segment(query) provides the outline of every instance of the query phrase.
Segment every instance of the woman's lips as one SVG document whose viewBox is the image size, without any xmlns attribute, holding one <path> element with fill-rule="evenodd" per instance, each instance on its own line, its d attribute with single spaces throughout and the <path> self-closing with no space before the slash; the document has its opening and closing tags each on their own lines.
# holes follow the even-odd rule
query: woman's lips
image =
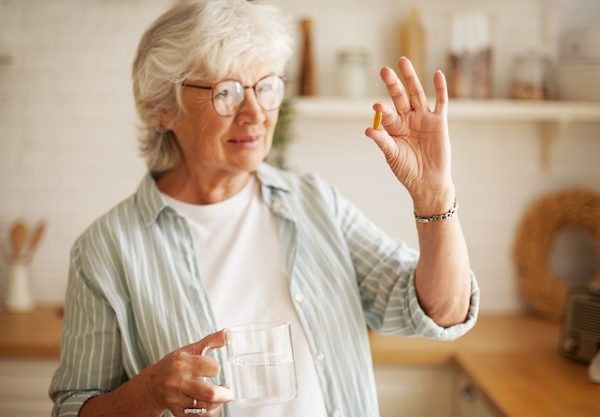
<svg viewBox="0 0 600 417">
<path fill-rule="evenodd" d="M 238 146 L 245 147 L 255 147 L 261 139 L 261 135 L 251 135 L 247 136 L 239 136 L 232 138 L 228 140 L 228 143 Z"/>
</svg>

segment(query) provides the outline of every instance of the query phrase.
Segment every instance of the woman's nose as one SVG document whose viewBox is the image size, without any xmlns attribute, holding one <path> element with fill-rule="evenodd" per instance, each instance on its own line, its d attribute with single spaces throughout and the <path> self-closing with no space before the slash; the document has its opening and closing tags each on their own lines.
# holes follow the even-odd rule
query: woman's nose
<svg viewBox="0 0 600 417">
<path fill-rule="evenodd" d="M 245 90 L 245 98 L 241 105 L 240 109 L 238 113 L 238 118 L 244 123 L 261 123 L 265 121 L 266 117 L 265 112 L 259 104 L 254 90 L 252 87 L 246 87 Z"/>
</svg>

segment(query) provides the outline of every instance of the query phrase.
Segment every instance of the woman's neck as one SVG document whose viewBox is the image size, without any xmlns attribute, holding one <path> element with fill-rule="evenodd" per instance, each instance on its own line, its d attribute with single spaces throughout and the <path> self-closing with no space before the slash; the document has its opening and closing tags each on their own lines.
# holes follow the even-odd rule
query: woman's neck
<svg viewBox="0 0 600 417">
<path fill-rule="evenodd" d="M 157 185 L 160 191 L 178 200 L 191 204 L 213 204 L 226 200 L 239 192 L 248 182 L 252 173 L 246 172 L 242 172 L 234 173 L 230 171 L 226 171 L 202 172 L 189 170 L 184 167 L 177 167 L 162 174 L 157 180 Z"/>
</svg>

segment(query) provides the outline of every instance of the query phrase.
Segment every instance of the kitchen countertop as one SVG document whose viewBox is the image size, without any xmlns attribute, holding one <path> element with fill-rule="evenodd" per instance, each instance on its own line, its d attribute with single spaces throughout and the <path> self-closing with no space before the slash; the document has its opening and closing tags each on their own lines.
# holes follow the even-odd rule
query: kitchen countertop
<svg viewBox="0 0 600 417">
<path fill-rule="evenodd" d="M 581 417 L 600 416 L 600 385 L 591 383 L 587 376 L 587 367 L 562 357 L 558 352 L 561 325 L 522 315 L 482 315 L 477 324 L 469 333 L 456 341 L 448 342 L 434 341 L 420 338 L 404 339 L 370 332 L 373 359 L 376 366 L 431 366 L 452 364 L 469 378 L 496 410 L 507 417 Z M 61 313 L 58 307 L 41 307 L 31 313 L 23 314 L 0 313 L 0 358 L 31 359 L 58 359 L 60 348 L 61 326 Z"/>
<path fill-rule="evenodd" d="M 60 307 L 53 306 L 40 307 L 29 313 L 16 313 L 0 312 L 0 354 L 0 358 L 10 357 L 28 359 L 37 359 L 42 358 L 46 359 L 59 358 L 62 326 L 62 311 Z"/>
<path fill-rule="evenodd" d="M 375 365 L 441 365 L 451 363 L 467 376 L 501 415 L 511 417 L 583 417 L 600 416 L 600 385 L 591 383 L 587 374 L 587 366 L 562 357 L 558 351 L 561 325 L 523 315 L 482 315 L 473 329 L 460 339 L 450 342 L 433 341 L 420 338 L 404 339 L 376 334 L 371 334 L 371 345 Z"/>
</svg>

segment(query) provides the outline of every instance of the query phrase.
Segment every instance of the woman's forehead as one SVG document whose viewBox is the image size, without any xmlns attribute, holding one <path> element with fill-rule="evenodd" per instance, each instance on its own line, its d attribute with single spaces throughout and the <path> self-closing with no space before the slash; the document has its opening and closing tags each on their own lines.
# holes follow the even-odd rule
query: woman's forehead
<svg viewBox="0 0 600 417">
<path fill-rule="evenodd" d="M 269 64 L 258 60 L 254 60 L 235 69 L 228 71 L 208 71 L 200 66 L 196 70 L 192 71 L 192 76 L 188 77 L 188 79 L 200 80 L 212 83 L 227 79 L 237 80 L 241 82 L 245 85 L 252 85 L 265 76 L 271 74 L 276 73 L 275 65 Z"/>
</svg>

